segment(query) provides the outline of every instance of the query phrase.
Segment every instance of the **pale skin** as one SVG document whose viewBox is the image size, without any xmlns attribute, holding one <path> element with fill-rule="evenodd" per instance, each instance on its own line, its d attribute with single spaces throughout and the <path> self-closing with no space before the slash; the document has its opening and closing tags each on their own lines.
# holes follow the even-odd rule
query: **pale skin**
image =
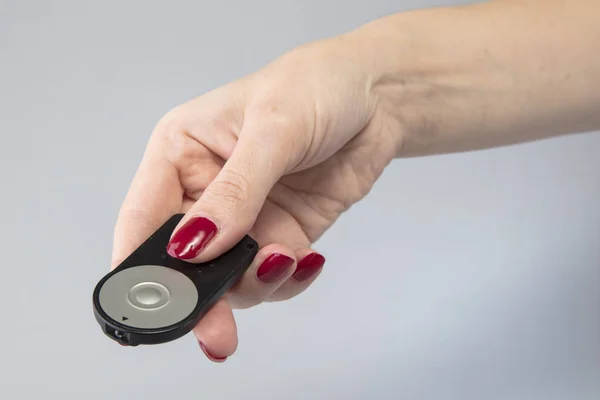
<svg viewBox="0 0 600 400">
<path fill-rule="evenodd" d="M 389 163 L 396 158 L 475 150 L 526 142 L 600 129 L 600 2 L 589 0 L 500 0 L 471 5 L 404 12 L 374 21 L 346 34 L 295 48 L 260 70 L 172 109 L 158 122 L 119 214 L 114 235 L 113 269 L 174 213 L 187 213 L 173 235 L 198 216 L 208 219 L 216 228 L 216 234 L 202 246 L 187 246 L 186 260 L 193 263 L 214 259 L 249 233 L 262 247 L 241 281 L 209 311 L 192 332 L 211 361 L 222 362 L 236 351 L 238 340 L 232 309 L 253 307 L 263 302 L 287 300 L 305 291 L 321 274 L 324 260 L 311 246 L 346 210 L 365 196 Z M 268 257 L 281 263 L 277 279 L 264 283 L 261 266 Z M 188 224 L 185 235 L 194 234 L 195 226 Z M 173 238 L 179 251 L 185 243 Z"/>
</svg>

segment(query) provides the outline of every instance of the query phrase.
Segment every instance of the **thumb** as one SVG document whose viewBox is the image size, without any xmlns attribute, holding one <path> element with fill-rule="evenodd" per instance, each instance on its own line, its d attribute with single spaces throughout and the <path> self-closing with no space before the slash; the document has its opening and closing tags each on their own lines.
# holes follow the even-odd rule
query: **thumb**
<svg viewBox="0 0 600 400">
<path fill-rule="evenodd" d="M 282 132 L 274 133 L 265 129 L 265 123 L 256 124 L 246 121 L 232 154 L 216 177 L 208 186 L 200 198 L 186 214 L 171 237 L 167 250 L 170 256 L 192 262 L 204 262 L 215 258 L 231 248 L 250 231 L 270 191 L 286 170 L 292 157 L 286 153 L 285 139 L 286 135 Z"/>
</svg>

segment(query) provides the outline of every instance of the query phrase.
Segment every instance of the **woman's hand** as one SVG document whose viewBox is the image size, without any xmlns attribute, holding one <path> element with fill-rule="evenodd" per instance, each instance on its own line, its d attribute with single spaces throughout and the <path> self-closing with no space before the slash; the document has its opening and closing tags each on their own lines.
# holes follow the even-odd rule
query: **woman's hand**
<svg viewBox="0 0 600 400">
<path fill-rule="evenodd" d="M 302 292 L 317 278 L 325 259 L 310 246 L 346 209 L 366 195 L 387 164 L 396 156 L 412 156 L 482 149 L 600 128 L 600 92 L 593 87 L 600 78 L 600 59 L 594 51 L 600 44 L 597 3 L 590 0 L 564 1 L 532 1 L 498 0 L 470 5 L 405 12 L 375 21 L 346 35 L 306 45 L 289 52 L 260 71 L 175 108 L 158 123 L 120 213 L 115 231 L 113 268 L 174 213 L 186 212 L 167 249 L 171 255 L 196 263 L 217 257 L 249 233 L 258 241 L 262 248 L 244 278 L 206 315 L 193 332 L 214 361 L 233 354 L 238 342 L 231 308 L 245 308 L 267 301 L 286 300 Z"/>
<path fill-rule="evenodd" d="M 396 155 L 398 144 L 389 119 L 379 108 L 377 99 L 372 93 L 373 78 L 366 71 L 360 51 L 347 37 L 341 37 L 307 45 L 294 50 L 254 74 L 220 88 L 175 108 L 159 122 L 149 141 L 146 151 L 120 212 L 115 230 L 113 269 L 174 213 L 187 213 L 173 235 L 167 250 L 173 256 L 192 262 L 202 262 L 215 258 L 230 248 L 248 233 L 262 246 L 252 265 L 238 284 L 211 309 L 193 331 L 207 356 L 217 362 L 234 353 L 238 339 L 231 308 L 247 308 L 265 301 L 279 301 L 289 299 L 303 292 L 319 275 L 326 259 L 310 246 L 350 206 L 366 195 L 384 168 Z"/>
</svg>

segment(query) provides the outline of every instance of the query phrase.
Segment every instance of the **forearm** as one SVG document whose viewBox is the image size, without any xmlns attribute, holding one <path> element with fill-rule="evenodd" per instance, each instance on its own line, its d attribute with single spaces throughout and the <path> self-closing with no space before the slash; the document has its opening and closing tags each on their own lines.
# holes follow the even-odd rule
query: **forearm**
<svg viewBox="0 0 600 400">
<path fill-rule="evenodd" d="M 381 110 L 390 115 L 391 127 L 400 137 L 398 156 L 408 156 L 463 151 L 511 144 L 571 133 L 600 129 L 600 2 L 589 0 L 558 1 L 554 0 L 515 1 L 494 1 L 482 4 L 406 12 L 379 20 L 363 27 L 349 35 L 363 47 L 373 79 L 372 86 Z"/>
</svg>

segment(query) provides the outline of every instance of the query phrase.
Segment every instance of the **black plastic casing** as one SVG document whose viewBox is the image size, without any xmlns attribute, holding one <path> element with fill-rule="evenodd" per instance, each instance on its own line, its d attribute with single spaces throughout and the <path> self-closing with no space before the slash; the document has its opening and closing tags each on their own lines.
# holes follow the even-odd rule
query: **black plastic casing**
<svg viewBox="0 0 600 400">
<path fill-rule="evenodd" d="M 172 217 L 151 236 L 133 253 L 117 267 L 98 282 L 93 293 L 93 305 L 95 318 L 107 336 L 123 345 L 133 346 L 165 343 L 179 338 L 189 333 L 206 313 L 242 276 L 252 262 L 258 251 L 258 245 L 256 241 L 247 235 L 230 250 L 209 262 L 198 264 L 189 263 L 172 257 L 165 251 L 172 233 L 184 214 L 177 214 Z M 112 276 L 122 270 L 135 267 L 142 265 L 154 265 L 163 266 L 177 270 L 189 277 L 196 287 L 198 294 L 198 301 L 192 312 L 184 319 L 177 323 L 170 326 L 154 329 L 144 329 L 128 326 L 109 317 L 102 309 L 99 299 L 100 290 L 105 282 Z"/>
</svg>

